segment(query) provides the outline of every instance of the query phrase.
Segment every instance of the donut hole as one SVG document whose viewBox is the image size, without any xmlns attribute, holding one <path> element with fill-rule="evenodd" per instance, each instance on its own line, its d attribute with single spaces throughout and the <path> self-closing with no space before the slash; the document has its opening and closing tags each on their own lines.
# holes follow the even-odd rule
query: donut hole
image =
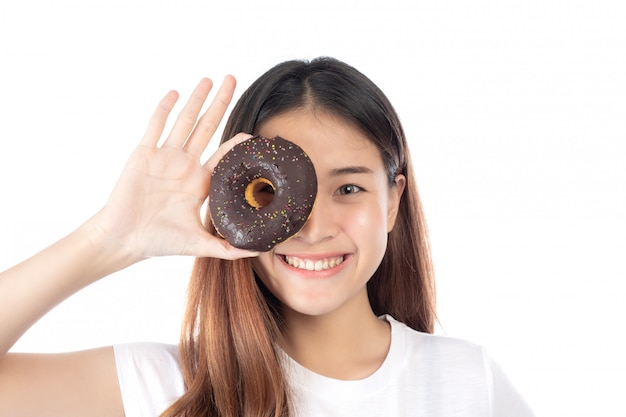
<svg viewBox="0 0 626 417">
<path fill-rule="evenodd" d="M 265 178 L 256 178 L 248 184 L 245 190 L 245 201 L 251 206 L 258 209 L 267 206 L 273 201 L 275 192 L 275 186 L 271 181 Z"/>
</svg>

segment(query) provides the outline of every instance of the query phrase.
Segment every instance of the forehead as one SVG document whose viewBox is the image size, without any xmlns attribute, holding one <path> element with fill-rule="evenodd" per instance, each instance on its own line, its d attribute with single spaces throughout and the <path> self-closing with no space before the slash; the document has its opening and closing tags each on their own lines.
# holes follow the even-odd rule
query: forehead
<svg viewBox="0 0 626 417">
<path fill-rule="evenodd" d="M 305 150 L 312 160 L 316 168 L 324 168 L 333 169 L 339 166 L 359 164 L 370 167 L 371 169 L 382 168 L 382 160 L 378 150 L 371 140 L 355 126 L 343 118 L 324 112 L 307 110 L 303 109 L 272 117 L 262 124 L 257 133 L 263 136 L 269 137 L 280 136 L 295 143 Z"/>
</svg>

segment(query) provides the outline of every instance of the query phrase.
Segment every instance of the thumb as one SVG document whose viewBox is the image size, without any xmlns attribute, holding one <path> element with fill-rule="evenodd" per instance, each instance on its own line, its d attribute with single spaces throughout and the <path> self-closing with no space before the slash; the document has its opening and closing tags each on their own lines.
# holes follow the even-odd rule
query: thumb
<svg viewBox="0 0 626 417">
<path fill-rule="evenodd" d="M 260 252 L 237 248 L 233 246 L 223 238 L 215 236 L 205 231 L 198 236 L 198 239 L 195 246 L 193 255 L 197 257 L 210 257 L 228 260 L 231 260 L 258 256 Z"/>
</svg>

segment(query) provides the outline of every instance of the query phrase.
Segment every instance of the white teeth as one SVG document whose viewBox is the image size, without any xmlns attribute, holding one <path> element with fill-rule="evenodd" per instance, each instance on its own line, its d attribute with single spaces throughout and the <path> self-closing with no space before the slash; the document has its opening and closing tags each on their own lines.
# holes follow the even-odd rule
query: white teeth
<svg viewBox="0 0 626 417">
<path fill-rule="evenodd" d="M 327 258 L 316 260 L 307 259 L 290 256 L 285 256 L 285 259 L 288 264 L 296 268 L 301 269 L 312 271 L 318 271 L 330 269 L 342 263 L 344 260 L 343 256 L 340 256 L 331 258 Z"/>
</svg>

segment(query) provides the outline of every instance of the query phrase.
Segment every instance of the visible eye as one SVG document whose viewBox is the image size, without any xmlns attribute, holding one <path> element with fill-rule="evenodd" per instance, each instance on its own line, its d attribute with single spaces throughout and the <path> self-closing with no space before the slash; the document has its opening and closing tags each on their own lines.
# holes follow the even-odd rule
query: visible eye
<svg viewBox="0 0 626 417">
<path fill-rule="evenodd" d="M 266 184 L 257 192 L 262 193 L 273 194 L 275 193 L 274 189 L 270 184 Z"/>
<path fill-rule="evenodd" d="M 337 194 L 342 195 L 348 195 L 357 193 L 363 190 L 362 188 L 356 185 L 352 184 L 347 184 L 342 186 L 337 190 Z"/>
</svg>

